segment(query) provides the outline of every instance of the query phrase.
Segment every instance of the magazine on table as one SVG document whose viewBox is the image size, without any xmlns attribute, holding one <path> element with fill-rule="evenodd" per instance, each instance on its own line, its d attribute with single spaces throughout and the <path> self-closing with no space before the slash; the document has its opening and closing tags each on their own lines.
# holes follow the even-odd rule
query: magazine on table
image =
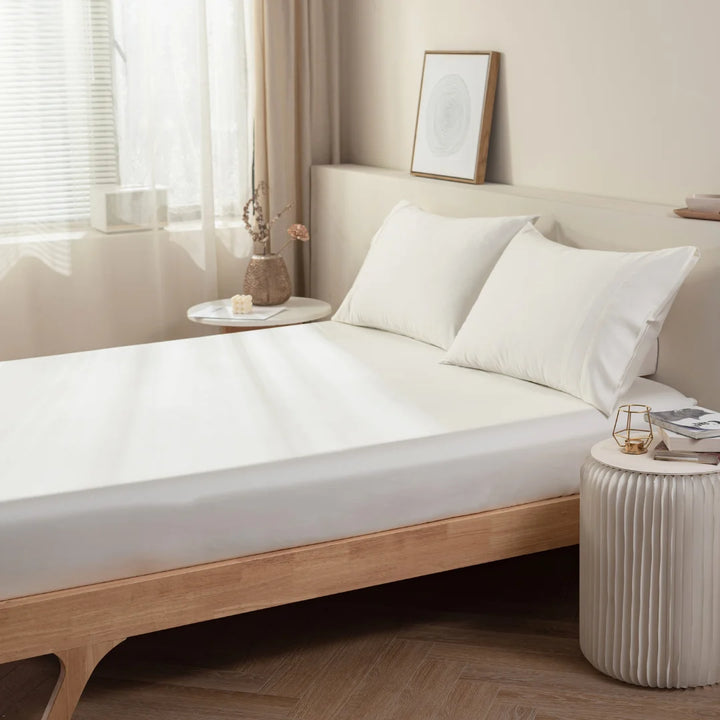
<svg viewBox="0 0 720 720">
<path fill-rule="evenodd" d="M 682 435 L 662 427 L 658 427 L 657 429 L 663 442 L 670 451 L 715 452 L 720 452 L 720 436 L 716 437 L 708 437 L 696 439 Z"/>
<path fill-rule="evenodd" d="M 197 318 L 219 320 L 266 320 L 282 312 L 286 309 L 284 306 L 253 306 L 251 313 L 241 314 L 233 314 L 231 301 L 225 300 L 216 302 L 216 304 L 191 313 L 188 317 Z"/>
<path fill-rule="evenodd" d="M 650 412 L 650 419 L 652 423 L 662 428 L 687 437 L 696 439 L 714 437 L 720 437 L 720 412 L 697 406 L 675 410 L 656 412 Z"/>
<path fill-rule="evenodd" d="M 682 451 L 673 451 L 668 449 L 662 441 L 656 446 L 653 458 L 656 460 L 675 461 L 692 462 L 701 464 L 718 465 L 720 462 L 720 453 L 714 452 Z"/>
</svg>

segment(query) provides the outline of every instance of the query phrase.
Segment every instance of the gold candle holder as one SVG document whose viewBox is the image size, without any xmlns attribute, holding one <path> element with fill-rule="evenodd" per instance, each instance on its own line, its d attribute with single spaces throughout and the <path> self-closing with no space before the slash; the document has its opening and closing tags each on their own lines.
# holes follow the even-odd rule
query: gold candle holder
<svg viewBox="0 0 720 720">
<path fill-rule="evenodd" d="M 613 429 L 613 436 L 623 453 L 636 455 L 643 454 L 647 452 L 653 439 L 652 427 L 649 415 L 651 408 L 645 405 L 635 404 L 627 404 L 619 407 L 617 413 Z"/>
</svg>

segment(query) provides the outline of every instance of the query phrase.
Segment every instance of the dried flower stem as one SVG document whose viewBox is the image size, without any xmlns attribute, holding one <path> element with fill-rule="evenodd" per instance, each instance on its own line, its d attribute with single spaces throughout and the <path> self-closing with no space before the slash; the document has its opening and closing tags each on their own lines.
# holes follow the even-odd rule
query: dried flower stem
<svg viewBox="0 0 720 720">
<path fill-rule="evenodd" d="M 277 214 L 271 219 L 268 225 L 268 228 L 272 227 L 273 224 L 288 210 L 292 207 L 294 203 L 290 202 Z"/>
<path fill-rule="evenodd" d="M 294 237 L 293 239 L 292 237 L 287 240 L 277 252 L 277 254 L 280 254 L 292 241 L 293 243 Z"/>
<path fill-rule="evenodd" d="M 262 201 L 263 197 L 267 197 L 268 191 L 268 187 L 266 181 L 261 181 L 254 190 L 252 196 L 244 205 L 242 218 L 245 226 L 253 242 L 262 244 L 270 251 L 270 232 L 272 227 L 279 218 L 288 210 L 293 206 L 292 202 L 287 204 L 283 209 L 268 221 L 266 220 Z"/>
</svg>

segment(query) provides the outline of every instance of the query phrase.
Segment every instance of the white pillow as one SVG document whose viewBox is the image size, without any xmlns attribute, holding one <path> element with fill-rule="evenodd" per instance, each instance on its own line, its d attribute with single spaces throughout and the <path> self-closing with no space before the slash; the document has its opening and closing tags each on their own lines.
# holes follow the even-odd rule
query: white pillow
<svg viewBox="0 0 720 720">
<path fill-rule="evenodd" d="M 443 362 L 505 374 L 549 386 L 579 397 L 607 414 L 612 412 L 620 395 L 625 392 L 636 377 L 650 344 L 657 337 L 679 287 L 696 262 L 698 255 L 696 248 L 684 247 L 648 252 L 618 252 L 575 249 L 549 241 L 528 223 L 511 242 L 496 265 Z"/>
<path fill-rule="evenodd" d="M 332 320 L 381 329 L 404 335 L 447 349 L 453 340 L 495 263 L 510 240 L 532 217 L 451 218 L 428 213 L 404 201 L 394 207 L 374 237 L 367 255 L 354 283 Z"/>
<path fill-rule="evenodd" d="M 638 354 L 643 354 L 644 358 L 638 370 L 638 377 L 645 377 L 653 375 L 657 372 L 659 358 L 659 341 L 656 337 L 649 345 L 647 349 L 643 347 L 638 350 Z"/>
</svg>

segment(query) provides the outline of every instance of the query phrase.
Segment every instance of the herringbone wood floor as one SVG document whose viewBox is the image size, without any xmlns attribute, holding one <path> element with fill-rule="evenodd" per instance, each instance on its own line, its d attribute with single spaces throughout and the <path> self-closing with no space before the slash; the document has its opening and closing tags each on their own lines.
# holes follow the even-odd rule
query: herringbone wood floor
<svg viewBox="0 0 720 720">
<path fill-rule="evenodd" d="M 97 668 L 76 712 L 76 720 L 221 720 L 294 720 L 683 720 L 693 718 L 720 718 L 720 686 L 686 691 L 657 691 L 624 685 L 595 672 L 580 655 L 577 639 L 577 550 L 572 548 L 254 613 L 131 639 L 114 650 Z M 0 717 L 9 720 L 39 719 L 58 669 L 50 657 L 0 667 Z"/>
</svg>

